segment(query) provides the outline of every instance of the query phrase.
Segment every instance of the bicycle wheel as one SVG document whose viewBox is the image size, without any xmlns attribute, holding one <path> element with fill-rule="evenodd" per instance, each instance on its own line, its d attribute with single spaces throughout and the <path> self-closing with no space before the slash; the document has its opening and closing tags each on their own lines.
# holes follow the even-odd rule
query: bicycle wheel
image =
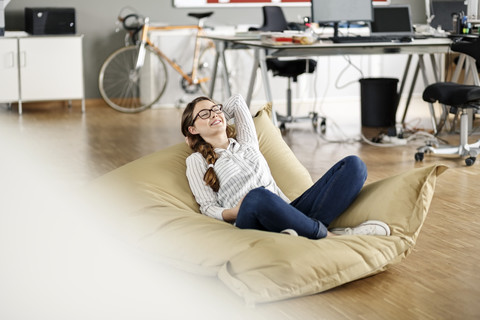
<svg viewBox="0 0 480 320">
<path fill-rule="evenodd" d="M 139 70 L 135 70 L 138 51 L 137 46 L 130 46 L 119 49 L 109 56 L 102 66 L 99 76 L 99 89 L 102 96 L 109 106 L 119 111 L 129 113 L 133 113 L 142 111 L 152 106 L 160 98 L 164 91 L 168 80 L 165 64 L 162 58 L 148 46 L 146 48 L 146 53 L 144 65 Z"/>
</svg>

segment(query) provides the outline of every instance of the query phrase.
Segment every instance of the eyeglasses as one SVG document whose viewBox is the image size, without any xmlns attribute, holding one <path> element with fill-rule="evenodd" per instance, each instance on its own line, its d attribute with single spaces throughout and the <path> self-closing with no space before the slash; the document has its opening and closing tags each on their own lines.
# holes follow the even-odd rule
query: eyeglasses
<svg viewBox="0 0 480 320">
<path fill-rule="evenodd" d="M 200 117 L 202 119 L 207 119 L 211 117 L 211 113 L 213 112 L 216 114 L 221 114 L 222 112 L 223 105 L 221 104 L 215 104 L 217 105 L 213 105 L 211 109 L 203 109 L 198 112 L 197 115 L 193 118 L 192 125 L 194 124 L 197 118 L 198 117 Z"/>
</svg>

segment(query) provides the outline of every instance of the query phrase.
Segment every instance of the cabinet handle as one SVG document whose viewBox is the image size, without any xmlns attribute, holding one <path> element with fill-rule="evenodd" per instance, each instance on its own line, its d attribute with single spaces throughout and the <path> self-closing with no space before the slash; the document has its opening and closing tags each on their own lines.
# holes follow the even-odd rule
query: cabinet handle
<svg viewBox="0 0 480 320">
<path fill-rule="evenodd" d="M 15 55 L 13 51 L 9 52 L 5 55 L 5 68 L 14 68 L 15 66 Z"/>
</svg>

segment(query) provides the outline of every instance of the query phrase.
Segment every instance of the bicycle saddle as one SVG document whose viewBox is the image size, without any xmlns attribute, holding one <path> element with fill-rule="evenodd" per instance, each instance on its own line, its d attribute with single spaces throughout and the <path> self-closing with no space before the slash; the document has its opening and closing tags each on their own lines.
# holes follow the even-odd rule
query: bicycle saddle
<svg viewBox="0 0 480 320">
<path fill-rule="evenodd" d="M 210 16 L 215 12 L 207 12 L 203 13 L 188 13 L 188 17 L 189 16 L 199 19 L 205 18 Z"/>
</svg>

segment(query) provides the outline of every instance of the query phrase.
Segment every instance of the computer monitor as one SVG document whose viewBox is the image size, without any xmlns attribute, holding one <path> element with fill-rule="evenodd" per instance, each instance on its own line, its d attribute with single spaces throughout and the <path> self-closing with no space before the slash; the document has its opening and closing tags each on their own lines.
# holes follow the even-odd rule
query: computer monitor
<svg viewBox="0 0 480 320">
<path fill-rule="evenodd" d="M 411 20 L 410 5 L 394 5 L 390 6 L 379 6 L 374 8 L 374 20 L 371 24 L 371 35 L 386 36 L 392 35 L 401 36 L 413 36 L 414 32 Z"/>
<path fill-rule="evenodd" d="M 373 18 L 372 0 L 311 0 L 311 10 L 312 22 L 321 23 L 333 23 L 334 29 L 334 38 L 338 37 L 338 24 L 341 22 L 358 22 L 362 21 L 367 22 L 371 22 Z"/>
<path fill-rule="evenodd" d="M 433 0 L 432 3 L 431 15 L 432 15 L 431 27 L 436 28 L 440 27 L 442 29 L 446 31 L 452 31 L 456 33 L 457 30 L 453 30 L 453 15 L 456 14 L 462 13 L 466 14 L 468 10 L 468 6 L 466 5 L 464 1 L 459 0 L 449 1 L 443 1 Z"/>
</svg>

